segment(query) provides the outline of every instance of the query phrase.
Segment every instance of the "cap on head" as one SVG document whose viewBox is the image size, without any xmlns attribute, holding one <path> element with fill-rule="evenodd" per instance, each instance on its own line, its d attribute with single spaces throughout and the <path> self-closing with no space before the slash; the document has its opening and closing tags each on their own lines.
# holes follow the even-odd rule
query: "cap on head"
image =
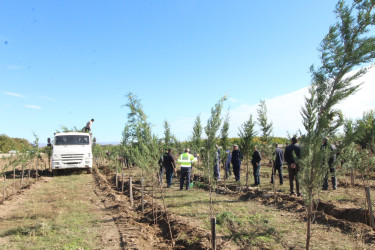
<svg viewBox="0 0 375 250">
<path fill-rule="evenodd" d="M 94 122 L 94 119 L 92 119 L 90 120 Z"/>
<path fill-rule="evenodd" d="M 184 152 L 189 153 L 190 151 L 190 149 L 189 148 L 185 148 Z"/>
</svg>

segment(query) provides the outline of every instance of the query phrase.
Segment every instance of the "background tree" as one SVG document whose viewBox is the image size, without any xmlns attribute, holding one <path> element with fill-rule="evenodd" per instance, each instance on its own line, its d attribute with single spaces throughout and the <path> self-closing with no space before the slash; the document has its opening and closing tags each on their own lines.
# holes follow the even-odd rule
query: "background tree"
<svg viewBox="0 0 375 250">
<path fill-rule="evenodd" d="M 311 219 L 313 203 L 317 195 L 320 190 L 323 179 L 328 169 L 328 165 L 322 160 L 328 158 L 327 152 L 321 150 L 320 147 L 323 137 L 331 136 L 343 122 L 343 118 L 341 112 L 334 107 L 353 93 L 359 88 L 359 85 L 353 85 L 352 81 L 365 74 L 368 68 L 363 67 L 352 74 L 347 74 L 356 67 L 370 62 L 375 56 L 375 38 L 372 36 L 366 36 L 369 30 L 369 26 L 375 24 L 375 17 L 373 11 L 375 1 L 371 0 L 357 0 L 347 6 L 345 1 L 340 0 L 336 5 L 335 13 L 339 21 L 330 27 L 328 33 L 324 38 L 319 49 L 321 62 L 322 64 L 318 69 L 311 65 L 312 82 L 309 89 L 309 96 L 305 98 L 305 105 L 302 109 L 303 124 L 307 132 L 303 137 L 302 146 L 302 158 L 299 163 L 301 167 L 300 175 L 300 179 L 304 193 L 304 200 L 308 208 L 306 247 L 308 250 L 310 245 Z"/>
<path fill-rule="evenodd" d="M 213 163 L 216 156 L 216 152 L 215 145 L 218 139 L 216 135 L 220 128 L 221 122 L 221 115 L 223 104 L 227 97 L 225 95 L 215 104 L 214 108 L 211 108 L 211 116 L 208 120 L 205 128 L 205 132 L 207 136 L 207 140 L 205 142 L 205 159 L 204 157 L 205 164 L 208 174 L 209 179 L 210 195 L 210 214 L 211 218 L 213 217 L 212 196 L 212 184 L 211 179 L 213 178 L 211 169 L 213 168 Z"/>
<path fill-rule="evenodd" d="M 166 119 L 164 122 L 164 149 L 167 149 L 171 147 L 172 141 L 172 137 L 170 125 L 167 121 Z"/>
<path fill-rule="evenodd" d="M 246 187 L 250 186 L 249 185 L 249 162 L 251 155 L 252 150 L 254 146 L 254 139 L 257 133 L 254 129 L 255 123 L 253 119 L 252 115 L 250 115 L 249 120 L 245 121 L 241 126 L 239 130 L 238 136 L 240 137 L 240 142 L 239 146 L 242 153 L 246 159 Z"/>
<path fill-rule="evenodd" d="M 375 114 L 374 110 L 372 110 L 363 113 L 362 119 L 357 120 L 355 124 L 355 131 L 357 134 L 356 142 L 364 149 L 365 148 L 369 149 L 373 154 L 375 151 Z"/>
<path fill-rule="evenodd" d="M 221 131 L 220 146 L 222 147 L 221 154 L 220 158 L 221 158 L 224 168 L 224 169 L 226 172 L 226 162 L 229 155 L 226 152 L 227 149 L 228 151 L 230 146 L 229 133 L 229 122 L 230 118 L 229 116 L 229 112 L 227 112 L 225 117 L 223 125 L 221 129 Z M 226 184 L 227 174 L 225 171 L 224 178 L 225 183 L 224 184 L 226 188 Z"/>
<path fill-rule="evenodd" d="M 268 121 L 266 104 L 264 100 L 261 100 L 258 107 L 257 111 L 258 115 L 258 124 L 260 128 L 261 132 L 261 138 L 260 136 L 261 142 L 261 152 L 270 162 L 271 164 L 272 159 L 272 155 L 274 151 L 274 149 L 272 145 L 273 140 L 271 135 L 273 130 L 273 123 Z"/>
</svg>

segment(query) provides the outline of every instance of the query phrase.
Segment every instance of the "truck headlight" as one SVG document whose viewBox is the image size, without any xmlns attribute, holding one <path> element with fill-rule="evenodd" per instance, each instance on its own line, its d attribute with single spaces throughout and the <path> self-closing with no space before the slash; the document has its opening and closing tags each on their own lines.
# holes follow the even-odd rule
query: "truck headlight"
<svg viewBox="0 0 375 250">
<path fill-rule="evenodd" d="M 53 158 L 57 158 L 57 154 L 53 154 Z"/>
</svg>

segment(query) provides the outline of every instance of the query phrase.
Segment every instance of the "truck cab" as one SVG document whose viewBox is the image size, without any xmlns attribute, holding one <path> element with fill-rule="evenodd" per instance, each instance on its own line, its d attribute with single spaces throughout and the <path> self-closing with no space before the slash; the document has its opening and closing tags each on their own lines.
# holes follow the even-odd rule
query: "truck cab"
<svg viewBox="0 0 375 250">
<path fill-rule="evenodd" d="M 53 144 L 52 161 L 52 171 L 55 172 L 60 169 L 88 169 L 86 170 L 91 173 L 93 160 L 92 153 L 92 141 L 90 133 L 80 132 L 67 132 L 63 133 L 55 133 Z"/>
</svg>

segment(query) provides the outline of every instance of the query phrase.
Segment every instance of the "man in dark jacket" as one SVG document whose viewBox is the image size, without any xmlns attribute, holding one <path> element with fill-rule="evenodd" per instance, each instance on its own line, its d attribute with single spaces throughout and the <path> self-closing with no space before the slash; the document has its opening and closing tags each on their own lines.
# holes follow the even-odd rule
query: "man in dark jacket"
<svg viewBox="0 0 375 250">
<path fill-rule="evenodd" d="M 168 153 L 167 151 L 163 156 L 163 166 L 165 167 L 166 171 L 166 176 L 167 186 L 168 188 L 171 187 L 173 174 L 175 170 L 175 162 L 174 158 L 172 154 L 172 149 L 168 149 Z"/>
<path fill-rule="evenodd" d="M 322 150 L 327 150 L 328 146 L 329 148 L 329 153 L 330 157 L 328 161 L 329 168 L 329 172 L 327 172 L 326 177 L 325 175 L 323 186 L 323 190 L 328 190 L 328 177 L 331 173 L 331 177 L 332 187 L 335 191 L 337 188 L 337 180 L 335 174 L 335 167 L 334 163 L 336 159 L 336 147 L 332 144 L 328 144 L 328 140 L 329 139 L 325 138 L 323 139 L 323 143 L 321 147 Z"/>
<path fill-rule="evenodd" d="M 240 173 L 241 161 L 243 160 L 243 156 L 239 149 L 237 145 L 233 145 L 233 148 L 231 162 L 233 166 L 233 171 L 235 176 L 235 180 L 238 181 L 240 181 Z"/>
<path fill-rule="evenodd" d="M 301 196 L 300 190 L 299 187 L 298 174 L 299 168 L 298 163 L 297 165 L 293 156 L 293 151 L 297 157 L 300 158 L 300 148 L 297 144 L 298 141 L 296 137 L 292 137 L 291 142 L 292 144 L 286 147 L 284 155 L 284 158 L 288 165 L 289 178 L 290 186 L 290 194 L 293 195 L 295 194 L 293 190 L 293 182 L 294 178 L 296 182 L 296 186 L 297 196 Z"/>
<path fill-rule="evenodd" d="M 278 145 L 279 144 L 275 143 L 275 151 L 273 154 L 275 157 L 275 159 L 273 167 L 274 168 L 273 170 L 276 175 L 276 171 L 278 171 L 280 181 L 280 185 L 283 185 L 282 165 L 283 163 L 283 154 L 284 154 L 282 149 L 278 147 Z M 273 183 L 273 173 L 271 176 L 271 183 Z"/>
<path fill-rule="evenodd" d="M 254 151 L 252 155 L 252 159 L 251 162 L 253 166 L 254 184 L 253 186 L 256 186 L 260 185 L 260 168 L 261 166 L 260 162 L 261 160 L 261 156 L 255 145 L 254 150 Z"/>
</svg>

